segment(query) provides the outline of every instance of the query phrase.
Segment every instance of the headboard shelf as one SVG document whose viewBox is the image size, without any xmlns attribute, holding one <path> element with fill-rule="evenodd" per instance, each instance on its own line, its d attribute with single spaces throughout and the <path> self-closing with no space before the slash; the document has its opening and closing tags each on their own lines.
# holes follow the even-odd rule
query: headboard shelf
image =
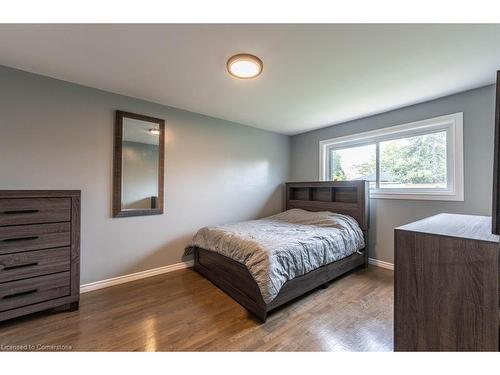
<svg viewBox="0 0 500 375">
<path fill-rule="evenodd" d="M 317 210 L 309 210 L 314 211 L 322 210 L 326 211 L 339 212 L 333 210 L 337 210 L 341 209 L 348 210 L 352 210 L 357 209 L 357 203 L 330 202 L 318 201 L 311 200 L 307 201 L 301 200 L 290 200 L 289 203 L 290 206 L 297 206 L 289 208 L 303 208 L 298 206 L 304 206 L 304 202 L 307 202 L 308 206 L 317 208 Z"/>
<path fill-rule="evenodd" d="M 296 182 L 286 183 L 286 209 L 299 208 L 311 211 L 329 211 L 348 215 L 354 217 L 358 222 L 363 230 L 368 230 L 368 195 L 369 189 L 367 181 L 362 180 L 360 181 Z"/>
</svg>

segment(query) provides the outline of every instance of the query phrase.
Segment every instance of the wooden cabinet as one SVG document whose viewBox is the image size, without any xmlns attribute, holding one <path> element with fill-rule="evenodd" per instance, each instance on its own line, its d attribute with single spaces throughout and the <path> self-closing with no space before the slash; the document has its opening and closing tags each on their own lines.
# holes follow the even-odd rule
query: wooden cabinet
<svg viewBox="0 0 500 375">
<path fill-rule="evenodd" d="M 440 214 L 395 229 L 395 302 L 394 342 L 396 351 L 497 351 L 499 347 L 499 237 L 491 234 L 491 218 L 471 215 Z"/>
<path fill-rule="evenodd" d="M 79 300 L 80 244 L 80 191 L 36 191 L 22 190 L 20 191 L 0 191 L 0 321 L 59 306 L 66 305 L 72 310 L 77 309 Z"/>
</svg>

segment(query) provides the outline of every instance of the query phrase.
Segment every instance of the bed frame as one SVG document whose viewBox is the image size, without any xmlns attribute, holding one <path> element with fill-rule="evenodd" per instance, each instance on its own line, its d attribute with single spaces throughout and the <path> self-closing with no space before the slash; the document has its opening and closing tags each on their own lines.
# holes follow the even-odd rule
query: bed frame
<svg viewBox="0 0 500 375">
<path fill-rule="evenodd" d="M 194 270 L 204 276 L 234 299 L 253 314 L 261 321 L 265 322 L 270 311 L 320 286 L 326 286 L 328 282 L 351 270 L 361 266 L 368 266 L 368 236 L 369 202 L 368 195 L 369 191 L 368 182 L 364 181 L 344 181 L 340 182 L 298 182 L 285 184 L 285 209 L 299 208 L 311 211 L 329 211 L 349 215 L 356 219 L 363 231 L 366 245 L 361 254 L 357 253 L 341 260 L 330 263 L 308 273 L 288 281 L 283 286 L 275 299 L 266 305 L 263 299 L 261 293 L 255 281 L 246 267 L 242 264 L 220 254 L 200 248 L 194 248 Z"/>
</svg>

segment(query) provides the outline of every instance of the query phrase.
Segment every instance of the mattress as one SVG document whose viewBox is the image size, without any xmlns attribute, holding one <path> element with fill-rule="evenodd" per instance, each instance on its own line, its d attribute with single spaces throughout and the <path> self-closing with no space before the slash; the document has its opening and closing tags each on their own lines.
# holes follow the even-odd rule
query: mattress
<svg viewBox="0 0 500 375">
<path fill-rule="evenodd" d="M 356 220 L 349 216 L 326 211 L 318 212 L 312 212 L 300 209 L 293 209 L 262 219 L 234 223 L 202 228 L 195 235 L 186 250 L 186 255 L 192 252 L 193 247 L 198 247 L 224 255 L 246 266 L 256 282 L 266 303 L 270 303 L 278 294 L 282 286 L 288 281 L 325 265 L 345 258 L 365 247 L 363 233 Z"/>
</svg>

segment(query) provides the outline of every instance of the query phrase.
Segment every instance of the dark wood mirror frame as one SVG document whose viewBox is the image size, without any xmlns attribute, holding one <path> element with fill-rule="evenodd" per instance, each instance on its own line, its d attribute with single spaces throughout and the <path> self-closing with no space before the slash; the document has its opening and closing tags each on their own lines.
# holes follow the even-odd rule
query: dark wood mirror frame
<svg viewBox="0 0 500 375">
<path fill-rule="evenodd" d="M 495 124 L 494 147 L 494 155 L 493 178 L 492 221 L 492 233 L 495 234 L 500 235 L 500 71 L 497 71 L 495 114 Z"/>
<path fill-rule="evenodd" d="M 156 215 L 163 214 L 164 204 L 164 161 L 165 139 L 165 120 L 118 110 L 117 109 L 115 118 L 114 139 L 114 157 L 113 180 L 113 217 L 128 217 L 133 216 Z M 158 208 L 146 209 L 122 210 L 122 152 L 123 130 L 123 118 L 129 118 L 158 124 L 160 130 L 159 139 L 159 152 L 158 175 L 158 195 L 156 204 Z"/>
</svg>

